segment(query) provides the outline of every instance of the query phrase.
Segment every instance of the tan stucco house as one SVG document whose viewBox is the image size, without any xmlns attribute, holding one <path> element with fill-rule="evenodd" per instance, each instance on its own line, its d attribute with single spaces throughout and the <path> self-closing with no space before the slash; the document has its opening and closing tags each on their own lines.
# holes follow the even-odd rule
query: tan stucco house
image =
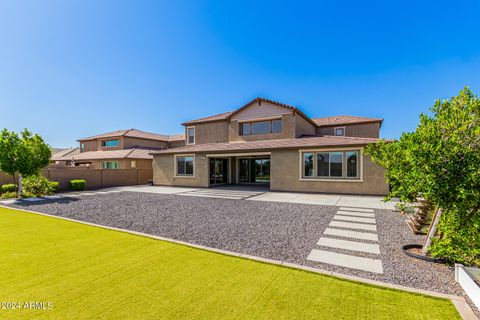
<svg viewBox="0 0 480 320">
<path fill-rule="evenodd" d="M 133 168 L 142 169 L 151 169 L 153 156 L 149 153 L 153 151 L 184 146 L 185 139 L 183 134 L 175 135 L 166 135 L 146 132 L 135 129 L 129 129 L 127 130 L 119 130 L 84 138 L 77 140 L 80 146 L 73 152 L 61 152 L 52 156 L 52 160 L 58 165 L 87 167 L 95 169 L 129 169 Z"/>
<path fill-rule="evenodd" d="M 385 195 L 388 191 L 388 186 L 385 180 L 383 168 L 373 163 L 368 156 L 362 155 L 362 150 L 365 145 L 378 140 L 383 119 L 351 116 L 336 116 L 324 118 L 310 118 L 296 107 L 263 98 L 256 98 L 236 110 L 183 123 L 185 130 L 185 146 L 172 149 L 164 149 L 149 152 L 153 156 L 154 184 L 160 185 L 208 187 L 224 184 L 259 184 L 270 185 L 270 190 L 375 195 Z"/>
</svg>

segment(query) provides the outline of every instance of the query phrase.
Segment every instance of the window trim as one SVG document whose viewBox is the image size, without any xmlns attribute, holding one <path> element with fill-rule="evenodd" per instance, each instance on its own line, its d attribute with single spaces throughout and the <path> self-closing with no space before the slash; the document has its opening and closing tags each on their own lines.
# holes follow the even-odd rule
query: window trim
<svg viewBox="0 0 480 320">
<path fill-rule="evenodd" d="M 298 150 L 299 154 L 299 181 L 305 181 L 328 182 L 364 182 L 363 177 L 363 147 L 358 148 L 339 148 L 331 149 L 333 148 L 323 149 L 302 149 Z M 321 153 L 323 152 L 342 152 L 342 177 L 317 177 L 317 153 Z M 356 178 L 346 176 L 346 163 L 345 159 L 343 159 L 348 151 L 358 151 L 358 177 Z M 313 177 L 309 177 L 304 175 L 304 165 L 303 161 L 305 153 L 314 153 L 313 173 Z"/>
<path fill-rule="evenodd" d="M 131 160 L 130 163 L 130 168 L 132 168 L 136 169 L 137 167 L 137 161 L 135 160 Z"/>
<path fill-rule="evenodd" d="M 174 155 L 174 178 L 196 178 L 195 173 L 196 175 L 196 159 L 195 154 L 178 154 Z M 193 159 L 193 174 L 191 175 L 178 175 L 177 166 L 177 159 L 180 158 L 184 158 L 186 157 L 192 157 Z"/>
<path fill-rule="evenodd" d="M 344 126 L 340 127 L 334 127 L 334 136 L 346 136 L 346 127 Z M 337 135 L 336 132 L 337 129 L 343 129 L 343 135 Z"/>
<path fill-rule="evenodd" d="M 186 128 L 186 142 L 185 140 L 186 145 L 195 145 L 196 141 L 196 131 L 195 126 L 189 126 L 187 127 Z M 190 136 L 189 135 L 189 130 L 192 129 L 193 129 L 193 141 L 191 144 L 189 141 Z"/>
<path fill-rule="evenodd" d="M 239 132 L 238 132 L 240 136 L 254 136 L 272 134 L 282 134 L 283 132 L 283 118 L 279 118 L 277 117 L 275 118 L 261 119 L 249 120 L 239 121 Z M 268 122 L 269 126 L 269 132 L 265 133 L 255 133 L 257 134 L 252 133 L 252 125 L 253 123 L 257 123 L 260 122 Z M 273 121 L 277 121 L 275 120 L 280 120 L 281 122 L 281 128 L 280 132 L 273 132 Z M 243 131 L 243 125 L 245 125 L 246 124 L 250 125 L 249 126 L 249 134 L 244 134 Z"/>
<path fill-rule="evenodd" d="M 101 140 L 101 147 L 104 148 L 113 148 L 120 147 L 120 139 L 108 139 L 106 140 Z M 105 143 L 105 144 L 109 141 L 116 141 L 118 142 L 117 145 L 113 146 L 108 146 L 103 144 Z"/>
</svg>

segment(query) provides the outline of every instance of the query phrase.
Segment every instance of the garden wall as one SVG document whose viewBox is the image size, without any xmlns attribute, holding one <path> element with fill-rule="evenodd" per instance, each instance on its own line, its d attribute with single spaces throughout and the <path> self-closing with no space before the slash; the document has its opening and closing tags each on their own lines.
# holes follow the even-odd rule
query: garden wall
<svg viewBox="0 0 480 320">
<path fill-rule="evenodd" d="M 0 172 L 0 186 L 4 184 L 8 184 L 13 183 L 13 179 L 12 176 L 10 176 L 4 173 L 5 172 Z"/>
<path fill-rule="evenodd" d="M 69 188 L 69 181 L 76 179 L 83 179 L 87 181 L 87 189 L 120 186 L 148 184 L 146 183 L 153 178 L 153 169 L 118 169 L 114 170 L 81 168 L 75 167 L 77 168 L 48 168 L 42 170 L 43 175 L 52 181 L 56 181 L 60 183 L 60 189 L 65 190 Z"/>
</svg>

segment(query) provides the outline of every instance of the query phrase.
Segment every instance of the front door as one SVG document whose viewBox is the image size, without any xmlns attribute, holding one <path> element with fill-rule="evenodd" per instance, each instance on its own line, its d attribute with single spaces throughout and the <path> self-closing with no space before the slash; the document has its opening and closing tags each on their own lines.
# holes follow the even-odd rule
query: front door
<svg viewBox="0 0 480 320">
<path fill-rule="evenodd" d="M 209 165 L 210 185 L 224 184 L 228 183 L 228 159 L 220 158 L 210 158 Z"/>
</svg>

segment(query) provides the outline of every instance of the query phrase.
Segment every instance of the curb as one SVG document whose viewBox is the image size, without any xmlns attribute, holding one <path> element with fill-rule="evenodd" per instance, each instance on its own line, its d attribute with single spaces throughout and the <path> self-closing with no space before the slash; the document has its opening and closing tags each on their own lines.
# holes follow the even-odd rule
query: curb
<svg viewBox="0 0 480 320">
<path fill-rule="evenodd" d="M 392 289 L 430 296 L 438 298 L 449 299 L 453 303 L 463 320 L 479 320 L 464 297 L 408 287 L 375 280 L 367 279 L 326 270 L 297 264 L 279 260 L 275 260 L 251 255 L 238 253 L 191 243 L 183 241 L 126 229 L 106 226 L 74 219 L 52 215 L 36 211 L 14 208 L 0 204 L 0 208 L 4 208 L 12 210 L 25 212 L 39 215 L 78 223 L 86 225 L 130 234 L 144 237 L 152 239 L 159 240 L 217 253 L 251 260 L 259 262 L 283 266 L 289 268 L 335 277 L 341 279 Z"/>
</svg>

